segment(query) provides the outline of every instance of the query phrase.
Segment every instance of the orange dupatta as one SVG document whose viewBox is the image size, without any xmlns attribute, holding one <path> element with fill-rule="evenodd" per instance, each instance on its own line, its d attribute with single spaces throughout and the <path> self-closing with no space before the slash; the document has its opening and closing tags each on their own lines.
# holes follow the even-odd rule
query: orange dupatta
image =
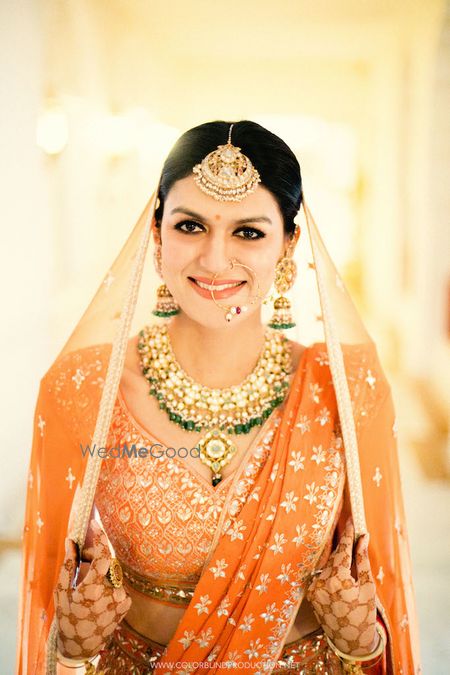
<svg viewBox="0 0 450 675">
<path fill-rule="evenodd" d="M 233 482 L 228 511 L 225 505 L 219 525 L 220 539 L 210 555 L 193 597 L 159 665 L 164 673 L 205 672 L 200 662 L 214 661 L 214 672 L 228 672 L 228 662 L 244 663 L 245 672 L 257 674 L 270 671 L 280 654 L 303 598 L 310 573 L 315 569 L 333 533 L 332 529 L 343 495 L 345 479 L 345 462 L 334 394 L 325 345 L 317 343 L 305 352 L 295 377 L 283 417 L 274 439 L 270 454 L 260 472 L 245 461 Z M 352 346 L 343 351 L 349 379 L 361 453 L 361 472 L 370 535 L 370 560 L 376 578 L 379 609 L 389 634 L 387 673 L 419 673 L 416 620 L 397 460 L 392 400 L 374 348 Z M 254 484 L 248 500 L 237 513 L 232 514 L 230 506 L 242 480 L 251 480 Z M 350 511 L 347 502 L 340 515 L 337 530 L 340 535 Z M 386 489 L 380 489 L 384 476 Z"/>
</svg>

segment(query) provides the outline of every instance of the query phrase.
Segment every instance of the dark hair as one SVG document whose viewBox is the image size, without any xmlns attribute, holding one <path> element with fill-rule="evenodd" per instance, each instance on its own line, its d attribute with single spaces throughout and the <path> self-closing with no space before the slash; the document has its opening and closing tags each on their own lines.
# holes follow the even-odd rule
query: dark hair
<svg viewBox="0 0 450 675">
<path fill-rule="evenodd" d="M 233 145 L 240 147 L 242 152 L 250 158 L 261 177 L 261 184 L 269 190 L 277 201 L 283 217 L 285 234 L 293 234 L 295 226 L 293 220 L 300 208 L 302 201 L 302 185 L 300 167 L 297 159 L 286 143 L 274 134 L 255 122 L 245 120 L 234 123 L 231 138 Z M 226 144 L 231 122 L 215 121 L 202 124 L 187 131 L 180 137 L 171 150 L 163 166 L 159 190 L 160 204 L 155 214 L 158 223 L 161 222 L 165 198 L 175 182 L 190 175 L 195 164 L 199 163 L 206 155 L 214 150 L 221 144 Z"/>
</svg>

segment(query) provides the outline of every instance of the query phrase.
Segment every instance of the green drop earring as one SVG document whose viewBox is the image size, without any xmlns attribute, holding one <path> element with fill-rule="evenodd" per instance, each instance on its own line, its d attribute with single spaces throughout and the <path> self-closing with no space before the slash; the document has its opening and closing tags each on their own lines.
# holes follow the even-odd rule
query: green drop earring
<svg viewBox="0 0 450 675">
<path fill-rule="evenodd" d="M 165 283 L 164 283 L 157 288 L 157 300 L 155 308 L 152 310 L 152 314 L 159 317 L 166 318 L 179 314 L 180 309 Z M 154 252 L 154 260 L 155 270 L 162 279 L 161 266 L 161 244 L 156 244 Z"/>
</svg>

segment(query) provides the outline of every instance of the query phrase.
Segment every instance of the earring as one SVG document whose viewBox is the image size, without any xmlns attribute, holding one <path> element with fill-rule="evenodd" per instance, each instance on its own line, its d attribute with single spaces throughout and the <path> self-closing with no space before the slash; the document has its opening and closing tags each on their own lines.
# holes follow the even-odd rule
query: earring
<svg viewBox="0 0 450 675">
<path fill-rule="evenodd" d="M 294 234 L 284 257 L 278 261 L 275 270 L 275 280 L 274 282 L 276 290 L 280 295 L 274 300 L 274 311 L 271 320 L 268 325 L 273 328 L 281 330 L 294 327 L 296 324 L 293 319 L 291 309 L 291 302 L 282 294 L 289 290 L 294 284 L 297 274 L 297 266 L 293 258 L 294 245 L 296 231 Z M 295 227 L 297 232 L 298 225 Z"/>
<path fill-rule="evenodd" d="M 156 307 L 152 310 L 152 314 L 159 317 L 168 318 L 179 313 L 180 309 L 178 305 L 175 301 L 166 284 L 161 284 L 157 290 L 157 300 Z"/>
<path fill-rule="evenodd" d="M 152 311 L 153 315 L 164 318 L 168 318 L 179 313 L 180 309 L 165 283 L 157 288 L 157 301 L 156 306 Z M 155 269 L 158 275 L 162 278 L 161 265 L 161 244 L 156 244 L 153 256 Z"/>
</svg>

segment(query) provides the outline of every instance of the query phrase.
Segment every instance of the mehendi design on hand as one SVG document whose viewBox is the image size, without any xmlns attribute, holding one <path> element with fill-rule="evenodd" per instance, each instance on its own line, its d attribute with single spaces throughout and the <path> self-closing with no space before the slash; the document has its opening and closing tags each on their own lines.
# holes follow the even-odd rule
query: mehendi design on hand
<svg viewBox="0 0 450 675">
<path fill-rule="evenodd" d="M 347 654 L 356 656 L 369 654 L 376 645 L 376 590 L 371 571 L 368 553 L 368 534 L 359 539 L 356 550 L 356 564 L 357 580 L 352 576 L 351 571 L 354 530 L 352 521 L 349 517 L 338 545 L 320 574 L 314 577 L 307 591 L 307 599 L 311 602 L 317 618 L 328 636 L 338 649 Z"/>
<path fill-rule="evenodd" d="M 76 567 L 76 545 L 71 539 L 66 539 L 66 555 L 54 593 L 54 598 L 58 628 L 58 650 L 64 656 L 71 658 L 87 658 L 97 654 L 106 643 L 109 637 L 126 614 L 131 606 L 131 600 L 124 587 L 115 588 L 106 576 L 110 565 L 111 555 L 106 536 L 96 520 L 91 520 L 90 526 L 94 544 L 90 549 L 92 560 L 85 578 L 74 588 L 73 583 Z"/>
</svg>

